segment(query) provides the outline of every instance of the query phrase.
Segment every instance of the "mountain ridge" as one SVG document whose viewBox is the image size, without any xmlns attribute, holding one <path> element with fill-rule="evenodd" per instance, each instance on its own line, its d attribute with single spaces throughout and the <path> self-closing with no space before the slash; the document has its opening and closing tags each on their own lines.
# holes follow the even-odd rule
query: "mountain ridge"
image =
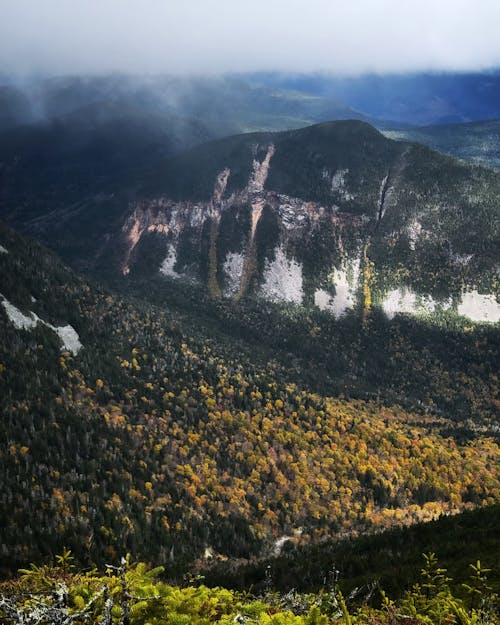
<svg viewBox="0 0 500 625">
<path fill-rule="evenodd" d="M 297 303 L 313 303 L 339 316 L 360 306 L 368 313 L 372 305 L 381 306 L 389 316 L 399 313 L 433 314 L 449 308 L 480 322 L 500 320 L 500 310 L 497 303 L 498 209 L 495 199 L 500 191 L 500 174 L 435 153 L 417 144 L 391 141 L 363 121 L 336 121 L 285 132 L 238 135 L 204 144 L 142 172 L 129 174 L 123 184 L 109 186 L 107 191 L 30 222 L 19 209 L 10 219 L 42 237 L 50 232 L 51 243 L 71 261 L 99 271 L 129 271 L 135 266 L 145 276 L 159 271 L 171 278 L 193 280 L 216 296 L 263 294 L 264 298 Z M 76 227 L 78 236 L 70 234 Z"/>
<path fill-rule="evenodd" d="M 417 295 L 428 299 L 420 307 L 422 312 L 433 312 L 436 299 L 448 308 L 447 298 L 460 296 L 459 282 L 472 288 L 459 305 L 467 316 L 467 298 L 478 298 L 476 289 L 490 280 L 486 293 L 493 293 L 496 272 L 494 236 L 487 235 L 485 209 L 491 215 L 489 222 L 498 223 L 494 199 L 500 179 L 496 174 L 457 162 L 415 144 L 388 142 L 373 128 L 362 122 L 345 121 L 327 123 L 285 133 L 243 135 L 198 147 L 180 157 L 145 185 L 143 196 L 154 198 L 138 202 L 122 231 L 130 242 L 128 256 L 136 249 L 142 236 L 161 231 L 167 241 L 192 248 L 196 262 L 196 243 L 182 241 L 182 226 L 176 223 L 177 218 L 199 230 L 212 250 L 211 268 L 213 293 L 224 292 L 224 286 L 214 282 L 213 276 L 219 276 L 231 294 L 232 271 L 240 272 L 239 297 L 246 293 L 241 284 L 251 287 L 252 277 L 247 274 L 249 263 L 259 274 L 259 284 L 265 283 L 265 272 L 279 255 L 279 270 L 297 281 L 296 295 L 286 294 L 278 284 L 277 298 L 301 303 L 304 295 L 300 295 L 304 281 L 316 283 L 316 292 L 305 297 L 323 300 L 341 315 L 344 309 L 333 303 L 325 288 L 329 276 L 337 291 L 343 289 L 353 309 L 356 288 L 349 284 L 347 273 L 359 274 L 372 261 L 381 274 L 377 281 L 403 302 L 402 312 L 411 312 L 412 303 L 418 310 Z M 177 278 L 194 258 L 178 261 L 171 245 L 165 249 L 164 272 Z M 419 279 L 416 265 L 425 267 L 424 255 L 448 266 L 428 268 L 442 274 L 434 284 L 426 282 L 425 271 Z M 267 239 L 274 230 L 275 244 L 274 251 L 259 250 L 260 218 L 267 221 Z M 399 285 L 390 275 L 396 269 L 414 273 L 407 278 L 410 295 L 397 293 Z M 469 236 L 484 228 L 483 252 L 462 233 L 468 230 Z M 262 188 L 254 189 L 252 179 L 256 170 L 264 173 Z M 223 171 L 225 185 L 214 204 L 213 192 Z M 499 318 L 492 298 L 484 300 L 494 321 Z M 454 184 L 436 182 L 441 176 L 439 170 L 445 171 Z M 225 248 L 217 251 L 218 223 L 223 228 L 221 239 Z M 203 223 L 208 221 L 216 231 L 203 234 Z M 238 226 L 225 223 L 236 210 Z M 240 258 L 246 250 L 253 250 L 254 258 Z M 480 211 L 473 195 L 482 192 Z M 224 229 L 233 228 L 233 240 L 228 240 Z M 315 238 L 314 248 L 307 252 L 308 241 Z M 304 262 L 313 263 L 306 275 Z M 426 189 L 421 179 L 430 181 Z M 392 314 L 391 303 L 385 307 Z"/>
</svg>

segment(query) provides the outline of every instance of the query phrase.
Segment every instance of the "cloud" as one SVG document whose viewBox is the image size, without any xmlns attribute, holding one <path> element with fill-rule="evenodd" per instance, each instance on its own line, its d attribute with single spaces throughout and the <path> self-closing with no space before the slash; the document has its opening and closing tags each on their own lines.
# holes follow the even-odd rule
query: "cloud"
<svg viewBox="0 0 500 625">
<path fill-rule="evenodd" d="M 213 73 L 269 70 L 286 71 L 328 71 L 340 74 L 429 70 L 475 70 L 500 66 L 500 38 L 497 31 L 500 23 L 500 3 L 495 0 L 291 0 L 0 0 L 0 73 L 103 73 L 111 71 L 138 73 Z"/>
</svg>

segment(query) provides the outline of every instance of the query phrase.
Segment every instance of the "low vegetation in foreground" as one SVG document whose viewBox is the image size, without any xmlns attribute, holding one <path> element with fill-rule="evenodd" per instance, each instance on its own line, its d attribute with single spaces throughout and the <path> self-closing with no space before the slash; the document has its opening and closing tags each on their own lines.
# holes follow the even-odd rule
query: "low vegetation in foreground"
<svg viewBox="0 0 500 625">
<path fill-rule="evenodd" d="M 120 567 L 108 566 L 104 575 L 95 571 L 77 571 L 72 564 L 71 552 L 65 550 L 53 566 L 32 567 L 20 571 L 21 576 L 14 581 L 3 583 L 0 588 L 0 622 L 6 625 L 36 624 L 41 625 L 78 625 L 88 623 L 131 625 L 207 625 L 211 623 L 248 623 L 276 625 L 325 625 L 332 623 L 351 625 L 396 625 L 402 623 L 409 625 L 495 625 L 500 617 L 498 596 L 493 594 L 488 583 L 487 572 L 479 561 L 470 567 L 470 579 L 456 590 L 451 590 L 451 581 L 433 553 L 425 555 L 420 579 L 396 602 L 374 585 L 344 597 L 336 580 L 315 594 L 300 594 L 292 590 L 286 594 L 273 593 L 269 589 L 260 596 L 218 588 L 209 588 L 200 583 L 201 579 L 189 579 L 185 586 L 173 586 L 159 580 L 163 568 L 150 569 L 144 564 L 131 565 L 124 558 Z"/>
</svg>

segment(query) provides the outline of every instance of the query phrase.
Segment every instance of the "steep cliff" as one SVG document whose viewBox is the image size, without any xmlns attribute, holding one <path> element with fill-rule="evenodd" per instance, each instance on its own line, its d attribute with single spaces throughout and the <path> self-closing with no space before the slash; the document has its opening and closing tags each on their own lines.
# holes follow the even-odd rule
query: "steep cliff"
<svg viewBox="0 0 500 625">
<path fill-rule="evenodd" d="M 203 146 L 169 163 L 164 173 L 151 174 L 138 199 L 131 201 L 121 229 L 121 270 L 126 274 L 135 269 L 146 274 L 159 271 L 170 278 L 191 280 L 207 287 L 212 295 L 240 299 L 250 294 L 269 300 L 319 306 L 337 316 L 358 308 L 367 315 L 372 305 L 380 306 L 390 318 L 397 313 L 434 313 L 451 309 L 476 321 L 498 321 L 500 312 L 497 301 L 498 215 L 497 200 L 500 190 L 500 176 L 494 172 L 460 163 L 417 145 L 391 142 L 362 122 L 334 122 L 292 132 L 241 136 Z"/>
<path fill-rule="evenodd" d="M 500 173 L 454 160 L 416 144 L 391 141 L 363 121 L 337 121 L 286 132 L 245 134 L 209 142 L 182 154 L 114 178 L 95 193 L 55 205 L 42 195 L 34 217 L 30 207 L 18 206 L 16 196 L 3 198 L 17 226 L 43 240 L 77 267 L 96 272 L 146 277 L 161 273 L 168 279 L 187 280 L 216 298 L 223 297 L 239 300 L 249 297 L 323 308 L 338 317 L 352 310 L 368 319 L 372 308 L 381 308 L 389 318 L 398 313 L 438 314 L 451 309 L 476 321 L 499 320 L 498 287 Z"/>
</svg>

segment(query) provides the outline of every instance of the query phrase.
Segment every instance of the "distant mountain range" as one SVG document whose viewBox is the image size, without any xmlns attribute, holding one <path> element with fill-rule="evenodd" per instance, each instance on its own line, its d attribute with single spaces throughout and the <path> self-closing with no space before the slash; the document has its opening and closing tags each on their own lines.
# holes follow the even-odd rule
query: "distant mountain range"
<svg viewBox="0 0 500 625">
<path fill-rule="evenodd" d="M 381 131 L 388 137 L 399 140 L 413 141 L 421 143 L 441 152 L 489 167 L 500 168 L 500 119 L 493 120 L 441 125 L 426 126 L 415 128 L 389 129 Z"/>
<path fill-rule="evenodd" d="M 102 78 L 62 78 L 35 82 L 25 86 L 5 85 L 0 88 L 0 194 L 5 216 L 21 208 L 26 218 L 35 218 L 46 211 L 48 205 L 55 210 L 110 188 L 115 192 L 120 189 L 123 180 L 136 179 L 162 157 L 178 153 L 213 138 L 254 130 L 273 130 L 305 126 L 319 119 L 363 117 L 332 98 L 326 99 L 295 92 L 250 86 L 247 82 L 235 79 L 186 79 L 163 77 L 143 79 L 120 76 L 110 76 Z"/>
<path fill-rule="evenodd" d="M 362 119 L 373 122 L 415 126 L 481 121 L 500 118 L 500 71 L 479 73 L 429 73 L 380 75 L 368 74 L 353 77 L 322 74 L 286 74 L 266 73 L 206 78 L 196 77 L 111 75 L 99 77 L 68 77 L 39 79 L 25 82 L 0 80 L 0 130 L 16 125 L 57 118 L 91 105 L 112 103 L 152 114 L 173 113 L 179 116 L 203 119 L 226 134 L 256 130 L 283 130 L 302 124 L 338 119 Z"/>
<path fill-rule="evenodd" d="M 258 74 L 253 76 L 254 84 L 269 85 L 283 89 L 293 89 L 320 97 L 329 97 L 333 95 L 348 104 L 354 109 L 374 118 L 390 120 L 394 122 L 412 125 L 425 125 L 477 121 L 500 118 L 500 70 L 480 73 L 438 73 L 390 74 L 386 75 L 368 74 L 352 77 L 342 77 L 324 74 L 314 75 L 302 75 Z"/>
<path fill-rule="evenodd" d="M 23 124 L 54 120 L 88 108 L 96 109 L 101 105 L 105 111 L 114 106 L 118 115 L 121 108 L 134 111 L 139 115 L 156 117 L 168 114 L 203 121 L 213 134 L 224 135 L 259 130 L 281 130 L 331 119 L 370 119 L 365 115 L 357 112 L 334 96 L 323 97 L 304 92 L 250 84 L 248 80 L 236 77 L 200 78 L 162 76 L 146 78 L 112 75 L 99 78 L 81 78 L 75 77 L 41 80 L 26 84 L 5 84 L 0 87 L 0 130 Z"/>
</svg>

